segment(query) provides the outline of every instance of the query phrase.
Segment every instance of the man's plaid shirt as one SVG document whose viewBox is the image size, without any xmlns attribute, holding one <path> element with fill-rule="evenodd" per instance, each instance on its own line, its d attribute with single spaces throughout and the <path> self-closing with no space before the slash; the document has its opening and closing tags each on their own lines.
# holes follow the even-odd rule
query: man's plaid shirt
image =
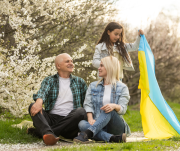
<svg viewBox="0 0 180 151">
<path fill-rule="evenodd" d="M 41 88 L 40 89 L 37 93 L 38 94 L 33 94 L 33 98 L 35 102 L 38 98 L 40 98 L 42 99 L 45 106 L 45 111 L 50 111 L 54 106 L 59 93 L 59 77 L 58 73 L 52 76 L 46 77 L 41 84 Z M 86 82 L 81 78 L 73 75 L 71 73 L 70 78 L 70 88 L 72 92 L 73 98 L 73 105 L 74 109 L 78 108 L 79 107 L 83 107 L 83 105 L 87 88 Z"/>
</svg>

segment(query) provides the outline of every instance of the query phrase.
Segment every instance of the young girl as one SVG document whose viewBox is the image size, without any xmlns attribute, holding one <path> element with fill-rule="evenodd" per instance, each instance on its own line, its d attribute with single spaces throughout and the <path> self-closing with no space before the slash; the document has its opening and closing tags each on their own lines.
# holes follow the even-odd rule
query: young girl
<svg viewBox="0 0 180 151">
<path fill-rule="evenodd" d="M 110 22 L 106 27 L 96 47 L 95 48 L 95 52 L 93 57 L 93 61 L 92 63 L 94 67 L 99 68 L 100 64 L 100 60 L 105 57 L 110 55 L 114 56 L 119 60 L 120 64 L 120 77 L 119 77 L 122 81 L 123 75 L 123 69 L 133 71 L 134 69 L 130 56 L 128 53 L 129 52 L 135 51 L 138 50 L 140 39 L 140 34 L 142 35 L 144 34 L 142 30 L 139 30 L 137 39 L 136 40 L 134 43 L 125 43 L 125 39 L 124 28 L 118 23 L 114 22 Z"/>
</svg>

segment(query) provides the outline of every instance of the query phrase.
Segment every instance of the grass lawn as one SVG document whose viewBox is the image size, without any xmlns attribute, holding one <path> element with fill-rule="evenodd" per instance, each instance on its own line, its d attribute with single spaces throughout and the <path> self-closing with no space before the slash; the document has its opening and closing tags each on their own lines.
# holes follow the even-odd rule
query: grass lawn
<svg viewBox="0 0 180 151">
<path fill-rule="evenodd" d="M 22 119 L 19 119 L 15 118 L 9 114 L 5 114 L 4 116 L 6 120 L 4 121 L 5 120 L 0 120 L 0 143 L 3 144 L 7 144 L 12 143 L 10 144 L 22 143 L 24 144 L 29 143 L 33 143 L 39 141 L 40 141 L 40 139 L 30 136 L 32 135 L 27 135 L 26 132 L 27 128 L 19 129 L 21 128 L 15 128 L 10 125 L 17 124 L 21 123 L 24 120 L 29 120 L 29 121 L 31 120 L 30 116 L 28 116 Z"/>
<path fill-rule="evenodd" d="M 142 127 L 141 118 L 140 111 L 137 109 L 134 110 L 134 108 L 133 110 L 134 106 L 130 106 L 129 108 L 128 106 L 128 109 L 126 113 L 123 117 L 128 124 L 131 130 L 131 132 L 143 131 Z"/>
<path fill-rule="evenodd" d="M 46 151 L 53 151 L 68 150 L 73 151 L 71 150 L 85 151 L 83 150 L 90 151 L 94 151 L 99 150 L 97 151 L 110 150 L 121 150 L 125 151 L 132 150 L 174 150 L 179 148 L 180 150 L 180 137 L 175 137 L 168 140 L 154 140 L 146 142 L 137 142 L 131 143 L 117 144 L 111 143 L 113 144 L 107 143 L 98 144 L 80 145 L 76 144 L 68 147 L 62 147 L 58 149 L 49 149 Z M 4 115 L 6 120 L 5 121 L 1 120 L 0 121 L 0 132 L 1 130 L 0 137 L 0 142 L 1 144 L 5 143 L 9 143 L 13 144 L 20 143 L 24 144 L 28 143 L 32 143 L 40 141 L 42 141 L 41 139 L 35 138 L 30 135 L 26 135 L 26 128 L 22 129 L 22 130 L 18 128 L 14 128 L 10 125 L 15 124 L 19 124 L 21 121 L 26 120 L 31 120 L 29 116 L 24 117 L 23 119 L 19 119 L 15 118 L 9 114 L 7 113 Z M 132 132 L 141 131 L 142 131 L 141 118 L 139 110 L 134 110 L 135 106 L 130 106 L 128 109 L 127 113 L 128 114 L 124 115 L 124 118 L 129 125 L 131 129 Z M 180 121 L 180 104 L 169 102 L 168 103 L 172 109 L 175 113 L 179 121 Z"/>
<path fill-rule="evenodd" d="M 123 143 L 116 144 L 116 143 L 96 144 L 80 145 L 73 145 L 68 147 L 64 147 L 53 149 L 48 149 L 45 151 L 112 151 L 110 150 L 117 151 L 160 151 L 175 150 L 179 148 L 180 148 L 180 138 L 176 138 L 176 141 L 171 139 L 172 140 L 155 140 L 147 142 L 141 142 L 125 143 L 121 144 Z"/>
</svg>

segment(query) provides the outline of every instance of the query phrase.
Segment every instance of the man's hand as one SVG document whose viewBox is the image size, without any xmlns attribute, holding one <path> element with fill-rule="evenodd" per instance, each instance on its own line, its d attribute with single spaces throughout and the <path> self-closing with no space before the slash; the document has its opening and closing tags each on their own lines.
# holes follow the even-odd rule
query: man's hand
<svg viewBox="0 0 180 151">
<path fill-rule="evenodd" d="M 42 115 L 42 108 L 43 100 L 40 98 L 38 98 L 31 108 L 30 112 L 32 117 L 33 116 L 35 116 L 39 111 Z"/>
<path fill-rule="evenodd" d="M 112 111 L 116 108 L 116 104 L 110 103 L 111 104 L 107 104 L 100 108 L 102 111 L 103 109 L 105 113 L 108 113 Z"/>
</svg>

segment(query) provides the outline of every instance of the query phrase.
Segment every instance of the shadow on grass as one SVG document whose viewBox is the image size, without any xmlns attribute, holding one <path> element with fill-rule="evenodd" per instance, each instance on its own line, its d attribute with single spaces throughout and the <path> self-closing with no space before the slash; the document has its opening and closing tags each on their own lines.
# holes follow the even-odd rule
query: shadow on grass
<svg viewBox="0 0 180 151">
<path fill-rule="evenodd" d="M 173 137 L 168 140 L 176 141 L 180 141 L 180 136 L 178 137 Z"/>
</svg>

